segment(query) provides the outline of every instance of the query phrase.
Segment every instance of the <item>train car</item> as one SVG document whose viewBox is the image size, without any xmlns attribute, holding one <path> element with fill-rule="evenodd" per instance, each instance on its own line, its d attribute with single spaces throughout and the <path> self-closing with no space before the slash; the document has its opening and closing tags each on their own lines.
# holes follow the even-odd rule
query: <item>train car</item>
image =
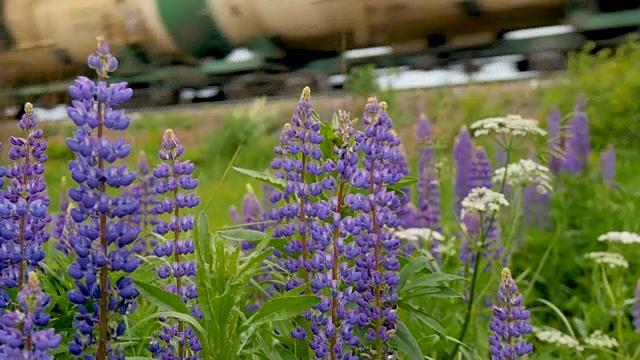
<svg viewBox="0 0 640 360">
<path fill-rule="evenodd" d="M 122 63 L 117 76 L 136 88 L 137 104 L 155 105 L 178 102 L 181 89 L 220 86 L 220 98 L 237 98 L 298 92 L 300 87 L 307 84 L 320 89 L 326 87 L 328 76 L 346 70 L 340 54 L 347 50 L 392 45 L 392 54 L 360 61 L 427 69 L 477 57 L 513 54 L 529 55 L 521 70 L 531 69 L 536 54 L 553 52 L 562 55 L 583 45 L 587 40 L 614 41 L 621 35 L 638 30 L 640 23 L 640 0 L 617 2 L 603 0 L 214 0 L 0 0 L 0 97 L 11 103 L 28 100 L 38 103 L 62 102 L 70 79 L 79 74 L 87 74 L 85 62 L 88 54 L 94 50 L 96 36 L 105 36 Z M 503 35 L 509 31 L 571 23 L 576 31 L 560 36 L 521 41 L 504 40 Z M 257 57 L 241 62 L 226 61 L 225 57 L 237 47 L 248 47 Z"/>
</svg>

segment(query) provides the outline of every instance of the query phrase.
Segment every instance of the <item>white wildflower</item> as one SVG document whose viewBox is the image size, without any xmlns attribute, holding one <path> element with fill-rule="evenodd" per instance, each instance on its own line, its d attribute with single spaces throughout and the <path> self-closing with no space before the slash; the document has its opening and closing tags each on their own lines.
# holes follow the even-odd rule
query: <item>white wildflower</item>
<svg viewBox="0 0 640 360">
<path fill-rule="evenodd" d="M 599 348 L 606 348 L 611 349 L 617 347 L 618 343 L 616 339 L 609 336 L 605 334 L 602 331 L 598 330 L 593 332 L 590 336 L 584 339 L 584 343 L 589 346 Z"/>
<path fill-rule="evenodd" d="M 542 329 L 537 328 L 533 327 L 533 332 L 540 341 L 581 351 L 585 349 L 580 345 L 579 341 L 568 335 L 563 333 L 560 331 L 552 328 Z"/>
<path fill-rule="evenodd" d="M 495 170 L 493 178 L 493 183 L 501 183 L 505 176 L 505 170 L 506 172 L 506 183 L 511 186 L 518 187 L 522 187 L 531 184 L 536 186 L 536 191 L 540 194 L 546 194 L 553 190 L 552 183 L 552 175 L 547 167 L 539 164 L 532 160 L 528 159 L 523 159 L 518 162 L 509 164 L 506 166 Z"/>
<path fill-rule="evenodd" d="M 422 240 L 429 240 L 444 241 L 445 237 L 437 231 L 426 228 L 410 228 L 399 230 L 394 232 L 394 234 L 399 240 L 403 240 L 411 242 L 418 242 Z"/>
<path fill-rule="evenodd" d="M 640 244 L 640 235 L 638 234 L 625 231 L 622 232 L 614 231 L 599 236 L 598 239 L 600 241 L 614 242 L 618 242 L 624 244 Z"/>
<path fill-rule="evenodd" d="M 504 194 L 496 192 L 485 187 L 481 187 L 477 188 L 473 188 L 467 196 L 462 201 L 461 219 L 464 219 L 467 214 L 474 213 L 497 212 L 501 206 L 509 206 L 509 202 L 505 198 Z"/>
<path fill-rule="evenodd" d="M 538 125 L 538 121 L 530 119 L 525 119 L 518 115 L 509 114 L 505 117 L 488 118 L 477 121 L 470 126 L 470 130 L 474 130 L 474 137 L 493 134 L 498 135 L 525 136 L 531 134 L 543 136 L 547 134 L 545 130 L 541 129 Z"/>
<path fill-rule="evenodd" d="M 586 258 L 592 259 L 598 264 L 603 264 L 607 265 L 612 268 L 620 267 L 627 268 L 629 266 L 628 262 L 623 255 L 617 253 L 605 252 L 590 252 L 585 255 Z"/>
</svg>

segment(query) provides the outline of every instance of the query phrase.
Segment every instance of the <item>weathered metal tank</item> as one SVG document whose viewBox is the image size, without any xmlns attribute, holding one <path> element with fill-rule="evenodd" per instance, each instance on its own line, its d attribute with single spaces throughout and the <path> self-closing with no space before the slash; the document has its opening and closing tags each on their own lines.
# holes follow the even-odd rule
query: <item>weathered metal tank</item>
<svg viewBox="0 0 640 360">
<path fill-rule="evenodd" d="M 126 44 L 141 44 L 150 56 L 164 58 L 168 62 L 188 63 L 190 59 L 222 58 L 234 48 L 264 37 L 278 39 L 284 49 L 337 52 L 355 48 L 416 42 L 421 46 L 450 44 L 454 46 L 474 45 L 493 42 L 500 33 L 507 30 L 557 24 L 569 0 L 91 0 L 0 0 L 0 83 L 4 80 L 11 84 L 32 84 L 65 79 L 84 71 L 86 56 L 95 49 L 95 40 L 98 35 L 105 35 L 114 51 Z"/>
</svg>

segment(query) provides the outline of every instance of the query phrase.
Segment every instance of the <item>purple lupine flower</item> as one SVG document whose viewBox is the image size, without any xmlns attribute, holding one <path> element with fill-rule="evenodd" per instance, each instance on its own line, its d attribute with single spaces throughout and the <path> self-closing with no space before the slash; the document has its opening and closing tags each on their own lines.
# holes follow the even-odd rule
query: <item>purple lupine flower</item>
<svg viewBox="0 0 640 360">
<path fill-rule="evenodd" d="M 638 279 L 635 296 L 635 302 L 633 306 L 633 323 L 632 323 L 636 332 L 640 333 L 640 279 Z"/>
<path fill-rule="evenodd" d="M 563 144 L 561 128 L 561 120 L 562 116 L 557 106 L 554 106 L 551 110 L 547 123 L 548 141 L 548 150 L 549 154 L 548 163 L 548 167 L 554 176 L 556 176 L 561 172 L 563 162 L 562 155 Z"/>
<path fill-rule="evenodd" d="M 232 205 L 229 209 L 229 216 L 232 222 L 232 224 L 236 225 L 241 223 L 240 214 L 239 216 L 238 208 L 234 205 Z"/>
<path fill-rule="evenodd" d="M 602 178 L 608 186 L 613 187 L 615 183 L 614 181 L 615 173 L 616 155 L 614 146 L 612 144 L 608 144 L 606 151 L 602 152 L 600 156 L 600 162 Z"/>
<path fill-rule="evenodd" d="M 590 136 L 589 129 L 588 116 L 585 111 L 585 102 L 584 98 L 580 98 L 574 109 L 574 115 L 567 127 L 567 138 L 565 142 L 565 158 L 563 166 L 564 170 L 570 173 L 578 173 L 584 171 L 588 164 L 591 148 Z"/>
<path fill-rule="evenodd" d="M 474 152 L 469 179 L 470 189 L 484 187 L 488 189 L 492 189 L 492 166 L 485 149 L 480 146 L 474 148 Z M 473 270 L 476 259 L 476 253 L 473 249 L 472 243 L 478 242 L 481 233 L 480 222 L 480 217 L 476 214 L 471 214 L 465 217 L 462 221 L 467 230 L 467 234 L 463 236 L 463 240 L 460 252 L 460 258 L 463 263 Z M 483 258 L 488 258 L 489 260 L 483 271 L 488 270 L 494 261 L 499 261 L 503 254 L 504 250 L 502 246 L 498 246 L 497 243 L 500 236 L 500 230 L 498 218 L 497 217 L 490 219 L 485 219 L 484 224 L 485 228 L 482 233 L 485 237 L 484 248 L 482 254 Z M 507 261 L 506 256 L 502 260 L 503 263 Z"/>
<path fill-rule="evenodd" d="M 404 195 L 400 199 L 401 205 L 397 212 L 397 215 L 400 221 L 400 227 L 407 229 L 408 228 L 413 228 L 418 226 L 416 216 L 416 209 L 412 203 L 411 192 L 411 187 L 408 186 L 400 189 Z M 397 164 L 396 164 L 398 172 L 406 176 L 410 174 L 410 170 L 406 154 L 402 147 L 399 151 L 401 155 Z"/>
<path fill-rule="evenodd" d="M 271 167 L 275 172 L 275 176 L 284 180 L 286 184 L 284 191 L 277 190 L 272 193 L 269 200 L 275 205 L 269 215 L 269 220 L 279 223 L 274 227 L 274 238 L 291 238 L 285 249 L 283 268 L 291 274 L 302 273 L 302 280 L 293 276 L 288 279 L 285 285 L 286 290 L 290 290 L 307 282 L 307 293 L 310 289 L 311 260 L 314 248 L 310 238 L 314 233 L 310 226 L 315 226 L 314 217 L 316 197 L 325 191 L 322 181 L 310 183 L 308 177 L 315 176 L 319 178 L 326 171 L 322 160 L 322 152 L 319 146 L 324 139 L 320 134 L 321 123 L 313 118 L 310 97 L 310 89 L 305 87 L 290 122 L 283 127 L 280 138 L 280 144 L 274 148 L 274 152 L 278 157 L 272 160 Z M 315 247 L 320 247 L 328 245 L 328 240 L 322 240 Z M 283 200 L 283 205 L 275 206 Z M 297 197 L 298 201 L 293 199 Z"/>
<path fill-rule="evenodd" d="M 76 224 L 72 218 L 70 212 L 72 206 L 69 200 L 67 179 L 64 175 L 61 179 L 60 190 L 60 196 L 59 213 L 55 214 L 53 224 L 53 237 L 58 241 L 54 244 L 54 248 L 59 251 L 68 256 L 73 255 L 73 247 L 70 245 L 69 240 L 70 236 L 77 230 Z"/>
<path fill-rule="evenodd" d="M 133 225 L 138 227 L 141 232 L 151 231 L 152 227 L 158 224 L 158 220 L 154 211 L 154 206 L 159 202 L 155 197 L 155 178 L 152 174 L 145 151 L 140 151 L 138 159 L 138 181 L 130 186 L 130 194 L 137 200 L 140 205 L 131 216 L 130 220 Z M 157 240 L 152 235 L 139 236 L 131 251 L 141 255 L 145 255 L 149 254 L 151 250 L 157 246 Z"/>
<path fill-rule="evenodd" d="M 264 212 L 267 213 L 272 210 L 272 204 L 270 200 L 271 195 L 275 189 L 274 187 L 268 184 L 264 183 L 263 186 L 263 190 L 262 194 L 263 196 L 262 203 L 262 207 Z"/>
<path fill-rule="evenodd" d="M 401 180 L 402 176 L 393 164 L 397 162 L 400 155 L 397 149 L 401 141 L 391 130 L 393 123 L 386 110 L 387 106 L 386 102 L 379 103 L 372 97 L 365 108 L 364 123 L 366 127 L 365 131 L 356 133 L 356 149 L 362 152 L 364 156 L 362 160 L 364 167 L 353 176 L 352 185 L 357 188 L 368 189 L 370 196 L 360 196 L 345 200 L 352 210 L 362 210 L 365 214 L 358 217 L 359 232 L 355 236 L 362 261 L 356 261 L 356 270 L 362 276 L 356 288 L 363 298 L 356 310 L 361 322 L 360 326 L 365 330 L 365 340 L 375 345 L 378 354 L 384 353 L 384 344 L 389 340 L 388 331 L 395 330 L 396 312 L 393 306 L 398 296 L 395 289 L 399 282 L 398 272 L 399 264 L 395 254 L 400 245 L 399 240 L 385 228 L 396 228 L 398 220 L 394 214 L 400 204 L 400 200 L 394 192 L 387 190 L 386 185 L 393 185 Z"/>
<path fill-rule="evenodd" d="M 130 247 L 137 237 L 139 230 L 129 225 L 127 217 L 134 213 L 139 204 L 135 199 L 125 194 L 110 194 L 107 189 L 122 189 L 130 185 L 136 178 L 135 173 L 128 170 L 126 165 L 120 166 L 113 164 L 118 160 L 123 160 L 129 155 L 131 147 L 122 138 L 111 141 L 104 134 L 106 130 L 121 131 L 128 129 L 130 119 L 123 110 L 116 110 L 115 107 L 129 100 L 134 93 L 124 82 L 110 84 L 106 82 L 107 74 L 117 69 L 117 60 L 109 52 L 108 44 L 98 37 L 98 50 L 89 56 L 88 65 L 97 72 L 99 80 L 95 83 L 86 77 L 80 76 L 68 90 L 73 100 L 67 112 L 69 116 L 78 128 L 66 142 L 68 147 L 77 157 L 68 163 L 71 175 L 77 186 L 69 189 L 69 196 L 76 203 L 69 213 L 77 225 L 77 231 L 68 238 L 76 256 L 68 269 L 68 273 L 74 280 L 76 288 L 67 293 L 68 299 L 78 306 L 73 325 L 77 332 L 68 346 L 70 353 L 77 358 L 124 359 L 122 348 L 116 345 L 114 340 L 123 335 L 127 325 L 118 315 L 126 316 L 135 311 L 138 292 L 129 277 L 119 275 L 135 272 L 141 261 L 131 253 Z M 110 273 L 119 274 L 115 285 L 110 279 Z"/>
<path fill-rule="evenodd" d="M 265 220 L 265 215 L 263 211 L 261 203 L 251 186 L 247 183 L 247 192 L 243 198 L 242 203 L 242 224 L 252 224 L 254 225 L 247 225 L 245 228 L 258 231 L 264 231 L 266 228 L 265 224 L 254 224 Z M 242 242 L 241 246 L 243 251 L 248 251 L 254 249 L 257 244 L 253 242 Z"/>
<path fill-rule="evenodd" d="M 526 355 L 533 352 L 533 345 L 523 338 L 532 332 L 532 327 L 528 322 L 530 315 L 529 311 L 525 309 L 523 305 L 524 297 L 518 293 L 518 288 L 511 276 L 511 271 L 507 268 L 502 269 L 502 278 L 499 291 L 497 296 L 498 300 L 498 305 L 493 305 L 493 311 L 494 319 L 490 322 L 489 327 L 493 334 L 489 337 L 491 360 L 500 360 L 515 359 Z"/>
<path fill-rule="evenodd" d="M 419 214 L 420 222 L 419 227 L 432 229 L 438 232 L 442 231 L 440 220 L 441 216 L 439 179 L 436 170 L 431 125 L 428 119 L 424 115 L 419 119 L 417 131 L 418 149 L 418 194 Z M 431 245 L 431 253 L 436 259 L 440 258 L 437 252 L 439 245 L 436 240 L 432 240 Z"/>
<path fill-rule="evenodd" d="M 50 200 L 46 193 L 46 186 L 43 175 L 45 169 L 44 164 L 48 158 L 45 152 L 47 146 L 42 129 L 36 128 L 37 124 L 31 103 L 26 103 L 25 112 L 19 124 L 25 135 L 24 137 L 10 137 L 12 147 L 9 151 L 9 158 L 15 162 L 3 172 L 9 181 L 3 195 L 6 202 L 3 208 L 5 221 L 9 220 L 13 224 L 5 223 L 4 226 L 13 230 L 4 235 L 7 241 L 2 244 L 0 257 L 4 259 L 0 284 L 4 289 L 16 287 L 20 289 L 29 271 L 40 271 L 39 264 L 45 257 L 43 246 L 49 239 L 51 234 L 47 231 L 46 226 L 52 219 L 48 212 Z"/>
<path fill-rule="evenodd" d="M 162 162 L 153 170 L 153 174 L 156 179 L 154 192 L 164 198 L 154 205 L 155 215 L 171 214 L 171 221 L 159 220 L 155 227 L 155 232 L 162 235 L 172 232 L 173 239 L 157 245 L 154 249 L 154 254 L 158 257 L 168 257 L 173 261 L 172 265 L 164 264 L 157 271 L 158 276 L 162 279 L 170 278 L 176 282 L 162 288 L 179 295 L 186 304 L 197 298 L 197 289 L 195 283 L 183 284 L 183 277 L 188 276 L 194 278 L 196 274 L 196 265 L 194 261 L 182 261 L 181 256 L 195 253 L 193 239 L 181 239 L 181 234 L 194 229 L 194 215 L 186 215 L 183 211 L 197 207 L 200 200 L 193 191 L 198 187 L 198 180 L 192 177 L 195 167 L 191 161 L 187 160 L 181 161 L 180 157 L 184 154 L 184 148 L 171 128 L 164 131 L 162 143 L 162 148 L 158 153 L 158 157 Z M 185 359 L 196 358 L 202 347 L 190 326 L 185 327 L 181 320 L 166 319 L 163 325 L 163 329 L 159 331 L 159 341 L 152 341 L 151 348 L 157 358 Z M 196 304 L 190 308 L 193 317 L 203 317 Z M 179 344 L 176 349 L 175 342 Z"/>
<path fill-rule="evenodd" d="M 471 188 L 469 183 L 471 167 L 471 163 L 473 158 L 473 148 L 471 136 L 466 126 L 463 126 L 456 138 L 453 150 L 453 155 L 456 162 L 456 174 L 455 191 L 456 199 L 455 206 L 456 216 L 459 217 L 461 208 L 461 201 L 468 195 Z"/>
<path fill-rule="evenodd" d="M 62 340 L 62 336 L 55 333 L 54 329 L 37 330 L 47 325 L 50 317 L 45 311 L 50 302 L 50 295 L 43 293 L 35 272 L 29 272 L 27 282 L 18 293 L 17 299 L 20 310 L 3 313 L 0 322 L 0 359 L 32 359 L 51 360 L 55 358 L 48 352 L 59 346 Z"/>
</svg>

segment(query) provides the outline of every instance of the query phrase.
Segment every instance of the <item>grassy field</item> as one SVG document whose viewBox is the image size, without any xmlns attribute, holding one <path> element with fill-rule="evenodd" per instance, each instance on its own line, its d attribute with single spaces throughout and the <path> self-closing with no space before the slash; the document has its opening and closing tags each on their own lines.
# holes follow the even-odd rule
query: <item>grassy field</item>
<svg viewBox="0 0 640 360">
<path fill-rule="evenodd" d="M 183 111 L 130 113 L 134 120 L 125 136 L 133 148 L 129 163 L 135 167 L 138 151 L 145 151 L 152 166 L 157 163 L 157 152 L 161 142 L 164 129 L 172 127 L 186 148 L 186 156 L 196 164 L 196 175 L 200 182 L 198 193 L 206 205 L 211 200 L 211 205 L 208 209 L 212 226 L 222 226 L 228 222 L 228 208 L 233 205 L 239 205 L 245 190 L 244 183 L 250 182 L 247 177 L 232 170 L 222 179 L 238 150 L 233 166 L 260 169 L 269 167 L 282 125 L 289 121 L 295 106 L 295 101 L 258 99 L 253 102 L 235 106 L 220 106 L 212 105 Z M 415 146 L 414 125 L 420 113 L 425 114 L 433 124 L 439 153 L 448 155 L 457 131 L 462 124 L 469 124 L 481 118 L 515 113 L 542 120 L 546 117 L 546 110 L 540 107 L 540 94 L 556 80 L 545 80 L 498 84 L 475 84 L 465 87 L 386 92 L 387 98 L 379 98 L 389 102 L 390 110 L 411 162 L 415 160 Z M 54 208 L 57 208 L 60 178 L 68 173 L 68 164 L 71 154 L 67 149 L 65 141 L 74 129 L 70 119 L 65 121 L 44 123 L 43 128 L 49 143 L 48 152 L 49 157 L 46 176 Z M 365 99 L 326 97 L 312 98 L 314 109 L 326 120 L 336 111 L 342 109 L 349 111 L 352 117 L 361 117 Z M 0 128 L 0 138 L 4 139 L 18 130 L 17 123 L 4 123 Z M 445 174 L 451 169 L 445 162 L 442 169 Z M 255 183 L 251 183 L 258 193 L 262 188 Z M 6 154 L 0 164 L 7 162 Z M 445 178 L 442 183 L 452 184 Z"/>
</svg>

